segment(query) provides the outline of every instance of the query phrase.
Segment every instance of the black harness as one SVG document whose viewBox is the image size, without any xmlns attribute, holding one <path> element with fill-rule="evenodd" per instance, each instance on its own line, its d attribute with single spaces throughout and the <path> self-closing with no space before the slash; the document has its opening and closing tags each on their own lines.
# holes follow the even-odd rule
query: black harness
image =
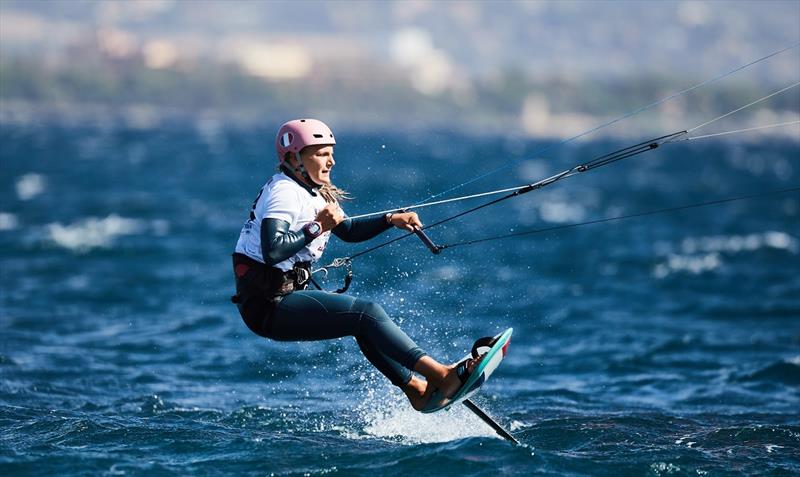
<svg viewBox="0 0 800 477">
<path fill-rule="evenodd" d="M 266 299 L 276 304 L 285 296 L 295 291 L 306 289 L 311 278 L 311 262 L 296 262 L 292 270 L 284 271 L 274 267 L 270 267 L 243 254 L 233 253 L 233 265 L 236 282 L 237 294 L 231 297 L 231 301 L 236 304 L 240 304 L 249 299 Z"/>
</svg>

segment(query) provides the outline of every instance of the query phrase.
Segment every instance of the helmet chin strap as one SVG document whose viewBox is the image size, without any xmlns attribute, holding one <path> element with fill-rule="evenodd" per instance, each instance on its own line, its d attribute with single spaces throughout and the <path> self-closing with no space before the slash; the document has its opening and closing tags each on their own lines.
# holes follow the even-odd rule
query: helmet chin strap
<svg viewBox="0 0 800 477">
<path fill-rule="evenodd" d="M 292 169 L 295 172 L 300 174 L 303 179 L 305 179 L 312 188 L 318 188 L 322 186 L 321 184 L 318 184 L 312 180 L 306 169 L 303 164 L 299 152 L 294 154 L 298 165 Z"/>
</svg>

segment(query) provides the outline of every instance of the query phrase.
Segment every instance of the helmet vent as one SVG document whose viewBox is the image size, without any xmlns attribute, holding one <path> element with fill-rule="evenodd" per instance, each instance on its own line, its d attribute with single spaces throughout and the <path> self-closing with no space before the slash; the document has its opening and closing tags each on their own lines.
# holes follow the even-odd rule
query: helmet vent
<svg viewBox="0 0 800 477">
<path fill-rule="evenodd" d="M 313 137 L 318 138 L 323 138 L 323 135 L 321 134 L 313 134 Z"/>
</svg>

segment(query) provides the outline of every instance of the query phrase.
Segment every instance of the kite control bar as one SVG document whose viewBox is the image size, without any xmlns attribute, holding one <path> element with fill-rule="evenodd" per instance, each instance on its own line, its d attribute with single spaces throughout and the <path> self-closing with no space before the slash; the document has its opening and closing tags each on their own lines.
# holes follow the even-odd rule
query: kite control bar
<svg viewBox="0 0 800 477">
<path fill-rule="evenodd" d="M 413 231 L 417 236 L 426 246 L 434 254 L 438 254 L 441 252 L 441 248 L 434 243 L 423 231 L 420 227 L 414 227 Z"/>
</svg>

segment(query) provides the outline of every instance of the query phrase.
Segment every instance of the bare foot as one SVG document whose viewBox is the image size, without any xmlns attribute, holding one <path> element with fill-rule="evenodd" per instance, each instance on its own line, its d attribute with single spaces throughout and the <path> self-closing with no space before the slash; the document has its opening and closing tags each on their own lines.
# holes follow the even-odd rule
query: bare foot
<svg viewBox="0 0 800 477">
<path fill-rule="evenodd" d="M 433 396 L 434 391 L 438 391 L 436 398 L 446 402 L 450 398 L 457 393 L 463 384 L 459 378 L 456 369 L 457 363 L 448 367 L 445 376 L 438 380 L 432 380 L 423 396 L 423 407 L 427 404 Z M 470 358 L 467 363 L 467 372 L 472 373 L 477 365 L 483 357 L 476 359 Z"/>
</svg>

